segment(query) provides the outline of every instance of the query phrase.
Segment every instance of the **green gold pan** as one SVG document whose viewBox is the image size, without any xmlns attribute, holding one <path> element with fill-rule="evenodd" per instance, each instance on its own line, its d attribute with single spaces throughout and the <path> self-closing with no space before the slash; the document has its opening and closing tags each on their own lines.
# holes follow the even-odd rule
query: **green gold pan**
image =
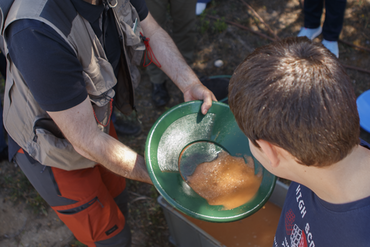
<svg viewBox="0 0 370 247">
<path fill-rule="evenodd" d="M 145 156 L 147 168 L 154 185 L 161 195 L 174 207 L 180 211 L 192 217 L 203 220 L 213 222 L 229 222 L 242 219 L 252 214 L 262 207 L 268 200 L 275 186 L 276 177 L 263 168 L 257 160 L 253 158 L 255 166 L 255 173 L 262 170 L 262 182 L 256 196 L 251 200 L 245 204 L 231 210 L 224 210 L 222 205 L 218 206 L 209 205 L 207 201 L 194 192 L 182 178 L 179 171 L 179 158 L 182 151 L 190 144 L 200 142 L 212 143 L 216 146 L 227 151 L 230 155 L 239 157 L 252 156 L 249 147 L 248 140 L 239 128 L 227 104 L 218 102 L 214 102 L 207 114 L 203 115 L 200 111 L 202 101 L 190 101 L 178 105 L 168 110 L 155 122 L 150 131 L 146 141 Z"/>
</svg>

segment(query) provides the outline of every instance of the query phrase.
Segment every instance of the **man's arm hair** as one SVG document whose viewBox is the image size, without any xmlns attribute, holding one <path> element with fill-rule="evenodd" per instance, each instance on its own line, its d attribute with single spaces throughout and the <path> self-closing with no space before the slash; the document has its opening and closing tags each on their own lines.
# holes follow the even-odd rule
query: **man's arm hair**
<svg viewBox="0 0 370 247">
<path fill-rule="evenodd" d="M 66 110 L 48 113 L 62 131 L 64 135 L 70 142 L 78 153 L 85 157 L 98 163 L 115 173 L 130 179 L 136 180 L 152 184 L 151 180 L 147 171 L 145 162 L 143 157 L 139 155 L 131 149 L 112 137 L 100 130 L 97 125 L 89 97 L 78 105 Z"/>
<path fill-rule="evenodd" d="M 205 114 L 212 105 L 212 100 L 217 101 L 213 93 L 206 88 L 199 80 L 197 76 L 186 62 L 173 41 L 166 31 L 159 26 L 150 13 L 141 23 L 141 24 L 145 37 L 150 39 L 149 43 L 155 56 L 161 65 L 161 68 L 178 87 L 183 92 L 185 101 L 200 99 L 204 100 L 202 107 L 202 113 Z"/>
</svg>

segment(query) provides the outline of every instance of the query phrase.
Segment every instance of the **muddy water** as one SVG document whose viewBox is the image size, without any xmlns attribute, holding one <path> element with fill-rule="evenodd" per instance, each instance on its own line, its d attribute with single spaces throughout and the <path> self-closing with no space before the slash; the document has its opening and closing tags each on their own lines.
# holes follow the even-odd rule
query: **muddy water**
<svg viewBox="0 0 370 247">
<path fill-rule="evenodd" d="M 196 219 L 183 214 L 187 219 L 199 227 L 219 242 L 228 247 L 246 247 L 250 246 L 257 247 L 269 247 L 273 246 L 273 241 L 281 212 L 282 209 L 268 201 L 261 209 L 252 215 L 239 221 L 228 223 L 218 223 L 208 222 Z"/>
<path fill-rule="evenodd" d="M 253 160 L 250 156 L 248 159 L 248 164 L 245 163 L 244 158 L 231 156 L 226 152 L 220 152 L 216 160 L 199 164 L 192 175 L 188 177 L 187 181 L 189 185 L 194 191 L 207 200 L 210 205 L 223 205 L 225 210 L 229 210 L 243 205 L 254 197 L 261 183 L 262 178 L 261 174 L 255 175 Z"/>
</svg>

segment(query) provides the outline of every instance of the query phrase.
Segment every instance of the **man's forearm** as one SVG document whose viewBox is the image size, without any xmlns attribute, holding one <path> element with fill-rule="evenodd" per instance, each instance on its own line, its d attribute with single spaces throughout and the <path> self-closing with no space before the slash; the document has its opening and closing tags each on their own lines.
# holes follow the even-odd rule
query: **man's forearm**
<svg viewBox="0 0 370 247">
<path fill-rule="evenodd" d="M 75 147 L 77 152 L 78 152 L 85 157 L 95 161 L 100 164 L 104 166 L 108 169 L 117 174 L 130 179 L 148 183 L 152 184 L 151 180 L 148 174 L 144 158 L 131 149 L 112 137 L 100 131 L 99 131 L 98 135 L 94 137 L 91 141 L 94 145 L 89 145 L 90 149 L 85 148 L 85 145 L 80 147 Z"/>
<path fill-rule="evenodd" d="M 179 88 L 182 92 L 186 92 L 191 85 L 197 84 L 201 84 L 198 78 L 191 68 L 188 65 L 170 36 L 158 25 L 150 14 L 149 14 L 147 18 L 143 21 L 142 26 L 144 31 L 144 35 L 150 39 L 149 43 L 157 60 L 161 63 L 161 68 Z"/>
<path fill-rule="evenodd" d="M 162 66 L 161 68 L 179 88 L 183 92 L 185 101 L 198 100 L 203 100 L 203 103 L 201 107 L 201 111 L 204 115 L 212 105 L 212 101 L 217 101 L 217 100 L 213 93 L 201 83 L 199 79 L 192 69 L 188 65 L 177 48 L 175 44 L 168 34 L 158 25 L 149 12 L 147 17 L 140 23 L 146 37 L 150 39 L 149 43 L 155 56 Z"/>
<path fill-rule="evenodd" d="M 111 171 L 128 178 L 148 183 L 152 183 L 146 168 L 145 162 L 143 157 L 139 155 L 131 149 L 112 137 L 100 131 L 96 124 L 89 97 L 87 97 L 85 101 L 74 107 L 67 110 L 56 112 L 48 112 L 49 114 L 61 130 L 66 138 L 69 140 L 77 152 L 83 156 L 104 166 Z"/>
</svg>

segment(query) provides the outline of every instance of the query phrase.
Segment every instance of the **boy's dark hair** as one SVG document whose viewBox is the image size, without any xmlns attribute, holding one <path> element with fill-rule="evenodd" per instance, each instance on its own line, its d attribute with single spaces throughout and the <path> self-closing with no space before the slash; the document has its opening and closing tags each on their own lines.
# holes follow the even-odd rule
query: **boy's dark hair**
<svg viewBox="0 0 370 247">
<path fill-rule="evenodd" d="M 359 142 L 360 127 L 356 103 L 356 99 L 351 81 L 344 69 L 334 55 L 321 44 L 313 42 L 306 38 L 293 37 L 258 48 L 247 57 L 236 69 L 230 81 L 228 102 L 240 128 L 255 146 L 259 147 L 255 140 L 265 140 L 284 149 L 294 156 L 299 163 L 309 166 L 326 166 L 338 162 L 348 155 Z"/>
</svg>

